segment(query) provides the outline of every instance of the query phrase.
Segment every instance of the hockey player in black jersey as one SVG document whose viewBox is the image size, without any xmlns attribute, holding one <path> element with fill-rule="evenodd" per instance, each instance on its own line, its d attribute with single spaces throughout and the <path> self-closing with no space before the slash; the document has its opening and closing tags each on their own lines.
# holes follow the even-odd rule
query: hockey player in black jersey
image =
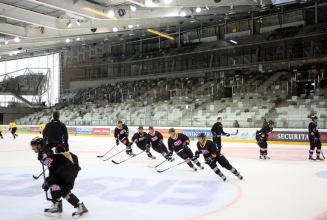
<svg viewBox="0 0 327 220">
<path fill-rule="evenodd" d="M 66 152 L 54 154 L 52 150 L 46 151 L 42 151 L 45 149 L 43 140 L 40 136 L 35 138 L 33 138 L 30 144 L 34 152 L 38 154 L 38 158 L 42 164 L 48 167 L 49 171 L 49 177 L 47 177 L 42 187 L 46 191 L 50 190 L 52 198 L 53 205 L 48 209 L 44 209 L 44 215 L 48 217 L 54 217 L 61 218 L 63 209 L 62 208 L 62 202 L 61 198 L 64 198 L 71 204 L 78 210 L 71 215 L 76 219 L 83 216 L 88 216 L 88 211 L 84 204 L 73 194 L 71 192 L 74 186 L 75 179 L 77 178 L 78 173 L 81 169 L 79 166 L 79 164 L 77 156 L 70 152 Z"/>
<path fill-rule="evenodd" d="M 204 168 L 198 160 L 194 157 L 193 153 L 189 147 L 190 140 L 187 136 L 181 133 L 176 133 L 174 128 L 170 128 L 172 129 L 169 129 L 170 138 L 168 139 L 168 143 L 169 155 L 172 156 L 174 149 L 176 153 L 179 152 L 178 155 L 180 157 L 184 160 L 186 161 L 186 162 L 189 166 L 191 168 L 195 171 L 197 171 L 197 168 L 193 165 L 192 160 L 199 168 L 204 169 Z"/>
<path fill-rule="evenodd" d="M 167 148 L 163 142 L 163 137 L 161 133 L 157 131 L 154 131 L 154 130 L 153 126 L 150 126 L 149 129 L 149 133 L 147 134 L 146 141 L 146 145 L 149 149 L 150 145 L 151 145 L 154 150 L 159 153 L 163 155 L 167 160 L 171 162 L 175 160 L 168 154 L 168 152 Z"/>
<path fill-rule="evenodd" d="M 118 122 L 118 126 L 115 128 L 114 135 L 116 142 L 117 147 L 119 145 L 119 141 L 125 145 L 126 147 L 126 151 L 127 155 L 133 155 L 133 154 L 132 150 L 131 145 L 128 138 L 129 132 L 129 128 L 124 124 L 123 124 L 121 120 L 119 121 Z"/>
<path fill-rule="evenodd" d="M 152 156 L 151 152 L 150 151 L 150 147 L 146 145 L 146 139 L 147 133 L 143 131 L 143 126 L 139 126 L 139 132 L 135 133 L 132 138 L 131 141 L 131 147 L 134 142 L 135 142 L 138 148 L 142 150 L 142 151 L 146 151 L 147 154 L 149 158 L 154 159 L 156 159 L 156 157 Z"/>
<path fill-rule="evenodd" d="M 225 156 L 221 154 L 218 150 L 216 146 L 216 144 L 211 141 L 206 139 L 206 134 L 204 133 L 199 133 L 198 136 L 198 140 L 197 147 L 198 149 L 195 154 L 195 157 L 198 158 L 201 153 L 203 154 L 205 161 L 205 163 L 209 165 L 213 171 L 225 181 L 226 181 L 226 177 L 224 175 L 217 166 L 216 163 L 217 162 L 223 167 L 231 172 L 240 179 L 243 179 L 243 175 L 242 177 L 239 172 L 233 167 L 225 157 Z"/>
<path fill-rule="evenodd" d="M 271 119 L 268 123 L 268 125 L 263 125 L 262 129 L 261 130 L 256 132 L 256 135 L 257 143 L 260 148 L 260 159 L 269 159 L 271 158 L 267 156 L 267 148 L 268 146 L 267 141 L 268 137 L 271 133 L 273 129 L 274 125 L 274 123 Z"/>
<path fill-rule="evenodd" d="M 222 135 L 226 135 L 227 137 L 231 135 L 229 133 L 225 133 L 223 130 L 222 119 L 221 117 L 218 117 L 218 122 L 214 124 L 211 130 L 212 135 L 213 139 L 213 142 L 216 143 L 216 144 L 218 148 L 219 152 L 221 152 L 222 145 L 221 144 L 221 137 Z"/>
<path fill-rule="evenodd" d="M 309 160 L 312 161 L 316 161 L 314 160 L 320 161 L 324 161 L 324 159 L 320 158 L 321 148 L 320 133 L 319 135 L 318 127 L 317 122 L 318 124 L 318 118 L 317 116 L 313 116 L 311 117 L 312 121 L 308 126 L 309 134 L 310 147 L 309 154 Z M 317 156 L 315 160 L 313 157 L 314 149 L 317 148 L 316 151 Z"/>
</svg>

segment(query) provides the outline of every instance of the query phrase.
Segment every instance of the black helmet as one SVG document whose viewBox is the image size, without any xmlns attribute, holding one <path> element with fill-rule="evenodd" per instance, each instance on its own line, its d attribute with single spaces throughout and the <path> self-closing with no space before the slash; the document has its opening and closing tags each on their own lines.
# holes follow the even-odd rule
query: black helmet
<svg viewBox="0 0 327 220">
<path fill-rule="evenodd" d="M 120 120 L 119 119 L 118 124 L 123 122 Z"/>
<path fill-rule="evenodd" d="M 202 132 L 203 133 L 200 133 L 196 136 L 199 138 L 200 137 L 204 139 L 206 138 L 206 134 Z"/>
<path fill-rule="evenodd" d="M 32 139 L 30 143 L 31 147 L 32 145 L 36 145 L 41 144 L 43 146 L 44 145 L 43 142 L 43 138 L 41 137 L 36 137 Z"/>
<path fill-rule="evenodd" d="M 170 128 L 169 131 L 169 133 L 174 132 L 175 132 L 175 129 L 174 128 Z"/>
<path fill-rule="evenodd" d="M 143 126 L 139 126 L 138 130 L 139 129 L 143 129 Z"/>
<path fill-rule="evenodd" d="M 269 125 L 274 124 L 274 121 L 270 120 L 268 123 Z"/>
<path fill-rule="evenodd" d="M 154 130 L 154 127 L 153 126 L 149 126 L 149 130 Z"/>
<path fill-rule="evenodd" d="M 316 116 L 311 116 L 312 121 L 316 119 L 318 119 L 318 117 Z"/>
</svg>

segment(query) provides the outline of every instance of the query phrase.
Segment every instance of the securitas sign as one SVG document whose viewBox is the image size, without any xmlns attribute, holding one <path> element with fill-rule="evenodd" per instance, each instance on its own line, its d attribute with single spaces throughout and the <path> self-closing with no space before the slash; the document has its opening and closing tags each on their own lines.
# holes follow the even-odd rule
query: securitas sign
<svg viewBox="0 0 327 220">
<path fill-rule="evenodd" d="M 198 134 L 203 132 L 204 133 L 206 134 L 206 138 L 209 139 L 213 138 L 212 137 L 211 132 L 211 130 L 183 130 L 183 134 L 189 137 L 190 138 L 194 139 L 195 137 L 196 139 Z"/>
<path fill-rule="evenodd" d="M 93 135 L 110 135 L 110 128 L 93 128 Z"/>
<path fill-rule="evenodd" d="M 272 131 L 272 134 L 268 137 L 268 141 L 276 141 L 293 142 L 309 142 L 309 136 L 308 132 L 301 132 L 283 131 Z M 326 135 L 327 133 L 323 132 L 320 133 L 321 137 L 321 142 L 326 143 Z"/>
</svg>

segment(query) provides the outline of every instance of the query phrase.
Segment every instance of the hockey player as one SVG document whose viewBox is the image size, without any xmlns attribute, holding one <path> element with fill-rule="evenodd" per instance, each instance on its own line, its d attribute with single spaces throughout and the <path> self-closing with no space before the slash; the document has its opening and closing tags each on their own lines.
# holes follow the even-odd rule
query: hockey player
<svg viewBox="0 0 327 220">
<path fill-rule="evenodd" d="M 271 133 L 273 129 L 274 125 L 274 123 L 271 119 L 268 123 L 268 125 L 264 125 L 261 130 L 256 132 L 256 135 L 257 143 L 260 148 L 260 159 L 269 159 L 271 158 L 267 156 L 267 146 L 268 148 L 267 141 L 268 137 Z"/>
<path fill-rule="evenodd" d="M 2 130 L 1 124 L 0 126 L 0 135 L 1 139 L 3 139 Z"/>
<path fill-rule="evenodd" d="M 16 124 L 12 121 L 8 124 L 10 125 L 9 132 L 11 129 L 11 132 L 13 136 L 14 139 L 19 136 L 16 134 L 17 128 Z"/>
<path fill-rule="evenodd" d="M 42 187 L 46 192 L 50 189 L 53 205 L 49 208 L 44 210 L 44 215 L 48 217 L 54 217 L 61 218 L 63 209 L 62 208 L 62 202 L 61 198 L 65 198 L 70 204 L 77 208 L 77 211 L 72 214 L 72 217 L 76 219 L 83 216 L 88 216 L 88 211 L 84 204 L 73 194 L 71 192 L 74 186 L 74 183 L 78 173 L 81 169 L 79 165 L 77 156 L 71 153 L 67 152 L 55 154 L 54 155 L 52 150 L 46 151 L 42 151 L 45 149 L 43 139 L 40 137 L 34 137 L 31 141 L 32 150 L 38 154 L 38 158 L 42 164 L 48 167 L 49 171 L 49 177 L 47 177 Z"/>
<path fill-rule="evenodd" d="M 235 176 L 242 180 L 244 178 L 240 174 L 229 162 L 225 157 L 225 156 L 221 154 L 218 150 L 216 146 L 216 144 L 211 141 L 206 139 L 206 134 L 204 133 L 199 133 L 198 136 L 198 140 L 197 147 L 198 149 L 195 154 L 195 157 L 198 158 L 201 153 L 203 154 L 205 161 L 205 163 L 209 165 L 212 170 L 225 181 L 226 181 L 226 177 L 224 175 L 217 166 L 216 163 L 217 162 L 223 167 L 228 170 L 232 172 Z"/>
<path fill-rule="evenodd" d="M 311 117 L 312 121 L 308 126 L 309 134 L 310 145 L 309 156 L 309 160 L 312 161 L 316 161 L 314 160 L 320 161 L 324 161 L 324 159 L 320 158 L 321 146 L 320 135 L 318 129 L 317 122 L 318 124 L 318 118 L 317 116 L 313 116 Z M 316 151 L 317 156 L 315 160 L 312 156 L 315 148 L 317 148 Z"/>
<path fill-rule="evenodd" d="M 147 133 L 143 131 L 143 126 L 139 126 L 139 132 L 134 134 L 131 140 L 131 147 L 134 142 L 135 142 L 138 147 L 139 148 L 143 151 L 147 151 L 146 152 L 149 158 L 154 159 L 156 159 L 156 157 L 152 156 L 151 151 L 150 153 L 150 149 L 146 144 L 146 139 Z"/>
<path fill-rule="evenodd" d="M 168 153 L 167 147 L 164 145 L 163 141 L 163 137 L 161 133 L 157 131 L 154 131 L 154 130 L 153 126 L 150 126 L 149 128 L 149 132 L 147 135 L 146 140 L 146 144 L 150 149 L 150 144 L 151 144 L 153 149 L 157 152 L 163 155 L 168 161 L 173 162 L 174 160 Z"/>
<path fill-rule="evenodd" d="M 168 142 L 169 156 L 172 156 L 174 149 L 176 153 L 179 152 L 178 155 L 180 157 L 184 160 L 186 161 L 186 162 L 189 166 L 191 168 L 195 171 L 197 171 L 197 168 L 193 165 L 192 160 L 199 168 L 204 169 L 204 168 L 198 160 L 194 157 L 193 153 L 189 147 L 190 140 L 187 136 L 181 133 L 176 133 L 174 128 L 170 128 L 172 129 L 169 129 L 170 139 L 169 137 Z"/>
<path fill-rule="evenodd" d="M 40 134 L 43 134 L 43 130 L 45 129 L 45 123 L 44 125 L 41 121 L 40 126 Z"/>
<path fill-rule="evenodd" d="M 218 151 L 221 152 L 221 135 L 226 135 L 227 137 L 231 135 L 229 133 L 225 133 L 223 130 L 222 119 L 221 117 L 218 117 L 218 122 L 214 124 L 211 130 L 212 135 L 213 139 L 213 142 L 216 143 L 217 147 L 218 147 Z"/>
<path fill-rule="evenodd" d="M 66 125 L 61 122 L 60 121 L 60 112 L 58 111 L 54 111 L 53 114 L 53 120 L 46 125 L 44 130 L 43 131 L 43 138 L 45 141 L 45 151 L 49 149 L 55 148 L 56 152 L 62 152 L 69 151 L 68 136 L 67 128 Z"/>
<path fill-rule="evenodd" d="M 126 147 L 126 151 L 127 155 L 133 155 L 132 149 L 128 138 L 129 133 L 129 129 L 125 124 L 124 125 L 120 119 L 118 122 L 118 126 L 115 128 L 114 135 L 116 142 L 117 147 L 119 145 L 119 141 L 123 143 Z"/>
</svg>

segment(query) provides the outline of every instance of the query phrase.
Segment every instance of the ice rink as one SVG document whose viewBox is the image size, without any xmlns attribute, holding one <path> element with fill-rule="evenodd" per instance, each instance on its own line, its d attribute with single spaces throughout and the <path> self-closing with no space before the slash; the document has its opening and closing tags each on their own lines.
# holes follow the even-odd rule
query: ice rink
<svg viewBox="0 0 327 220">
<path fill-rule="evenodd" d="M 157 160 L 150 159 L 143 153 L 119 165 L 115 165 L 109 160 L 104 162 L 96 156 L 102 155 L 110 149 L 115 143 L 114 138 L 102 137 L 69 136 L 70 150 L 78 156 L 82 168 L 76 181 L 73 193 L 82 200 L 89 210 L 90 217 L 84 219 L 150 220 L 215 219 L 232 220 L 240 219 L 244 220 L 269 219 L 275 220 L 290 219 L 300 220 L 327 219 L 327 162 L 307 162 L 309 146 L 301 145 L 269 145 L 268 149 L 269 161 L 259 161 L 259 149 L 256 144 L 227 143 L 223 142 L 222 152 L 233 166 L 244 176 L 244 180 L 238 180 L 229 170 L 221 169 L 227 178 L 226 183 L 218 176 L 204 163 L 202 154 L 199 161 L 205 166 L 205 170 L 192 171 L 185 163 L 164 173 L 158 173 L 147 165 L 154 166 L 165 160 L 162 156 L 151 150 Z M 31 139 L 38 135 L 20 134 L 18 139 L 14 140 L 5 135 L 4 139 L 0 139 L 0 219 L 11 220 L 51 219 L 43 215 L 44 208 L 50 207 L 51 203 L 45 200 L 45 194 L 41 187 L 43 179 L 34 180 L 31 175 L 39 175 L 42 171 L 41 166 L 29 144 Z M 72 219 L 71 215 L 75 210 L 68 202 L 63 201 L 63 219 Z M 170 167 L 182 161 L 179 157 L 175 157 L 174 163 L 167 162 L 158 168 L 162 169 Z M 124 152 L 112 158 L 118 162 L 129 157 Z M 120 145 L 106 156 L 112 155 L 123 149 L 124 145 Z M 133 153 L 140 153 L 139 149 L 133 144 Z M 196 148 L 196 142 L 191 142 L 193 152 Z"/>
</svg>

